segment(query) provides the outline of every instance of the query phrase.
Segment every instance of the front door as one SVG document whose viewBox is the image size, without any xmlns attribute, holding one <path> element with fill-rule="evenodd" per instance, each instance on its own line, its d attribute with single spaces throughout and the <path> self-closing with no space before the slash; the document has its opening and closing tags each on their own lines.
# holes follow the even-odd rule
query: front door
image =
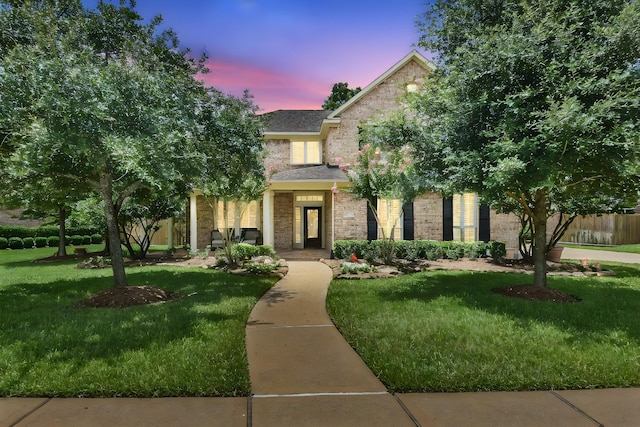
<svg viewBox="0 0 640 427">
<path fill-rule="evenodd" d="M 322 248 L 322 214 L 321 216 L 322 208 L 318 207 L 304 207 L 304 248 Z"/>
</svg>

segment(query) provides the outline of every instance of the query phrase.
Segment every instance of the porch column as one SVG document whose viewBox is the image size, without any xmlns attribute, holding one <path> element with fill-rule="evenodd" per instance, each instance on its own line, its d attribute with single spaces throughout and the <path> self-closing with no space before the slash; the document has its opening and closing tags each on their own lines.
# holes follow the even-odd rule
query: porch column
<svg viewBox="0 0 640 427">
<path fill-rule="evenodd" d="M 274 194 L 272 190 L 267 190 L 263 195 L 263 228 L 262 232 L 263 236 L 263 244 L 268 245 L 274 248 Z"/>
<path fill-rule="evenodd" d="M 190 197 L 190 250 L 194 251 L 198 249 L 198 241 L 197 237 L 198 233 L 197 226 L 197 197 L 195 194 L 191 194 Z"/>
<path fill-rule="evenodd" d="M 173 248 L 174 246 L 174 237 L 173 233 L 174 229 L 174 217 L 170 217 L 168 220 L 167 239 L 167 245 L 169 249 Z"/>
</svg>

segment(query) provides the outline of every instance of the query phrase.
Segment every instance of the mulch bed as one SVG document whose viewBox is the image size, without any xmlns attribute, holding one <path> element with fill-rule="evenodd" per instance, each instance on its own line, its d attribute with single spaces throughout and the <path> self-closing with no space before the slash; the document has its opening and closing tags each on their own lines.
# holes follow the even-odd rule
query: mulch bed
<svg viewBox="0 0 640 427">
<path fill-rule="evenodd" d="M 520 298 L 529 300 L 555 302 L 580 302 L 581 299 L 567 294 L 556 289 L 528 284 L 520 284 L 522 285 L 517 285 L 499 288 L 493 288 L 492 292 L 510 297 Z"/>
<path fill-rule="evenodd" d="M 152 304 L 166 302 L 179 299 L 179 294 L 175 292 L 171 292 L 151 286 L 113 286 L 99 292 L 84 300 L 77 304 L 80 307 L 108 308 L 120 308 L 139 305 Z"/>
</svg>

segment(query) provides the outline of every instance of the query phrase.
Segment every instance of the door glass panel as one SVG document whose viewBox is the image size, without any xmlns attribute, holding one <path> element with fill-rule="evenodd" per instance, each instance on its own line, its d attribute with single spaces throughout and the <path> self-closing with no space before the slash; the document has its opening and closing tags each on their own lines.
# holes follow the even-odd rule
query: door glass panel
<svg viewBox="0 0 640 427">
<path fill-rule="evenodd" d="M 319 237 L 319 222 L 318 213 L 319 213 L 317 209 L 307 209 L 307 238 L 312 239 Z"/>
</svg>

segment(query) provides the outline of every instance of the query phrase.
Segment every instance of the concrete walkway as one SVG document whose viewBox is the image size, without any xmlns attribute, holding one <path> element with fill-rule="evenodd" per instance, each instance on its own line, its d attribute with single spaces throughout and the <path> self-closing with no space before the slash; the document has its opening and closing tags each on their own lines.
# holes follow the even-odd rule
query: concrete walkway
<svg viewBox="0 0 640 427">
<path fill-rule="evenodd" d="M 591 261 L 603 261 L 640 264 L 640 254 L 619 252 L 595 250 L 571 248 L 565 247 L 563 250 L 561 259 L 578 259 L 576 260 L 587 259 Z"/>
<path fill-rule="evenodd" d="M 290 262 L 289 274 L 265 295 L 252 311 L 247 327 L 247 348 L 253 396 L 245 398 L 76 399 L 20 398 L 0 398 L 0 426 L 247 426 L 251 427 L 272 426 L 506 426 L 607 426 L 634 427 L 640 425 L 640 388 L 570 391 L 390 394 L 337 331 L 325 311 L 325 296 L 332 276 L 328 266 L 315 262 Z M 622 257 L 609 260 L 603 252 L 574 253 L 566 248 L 563 258 L 620 261 Z"/>
</svg>

